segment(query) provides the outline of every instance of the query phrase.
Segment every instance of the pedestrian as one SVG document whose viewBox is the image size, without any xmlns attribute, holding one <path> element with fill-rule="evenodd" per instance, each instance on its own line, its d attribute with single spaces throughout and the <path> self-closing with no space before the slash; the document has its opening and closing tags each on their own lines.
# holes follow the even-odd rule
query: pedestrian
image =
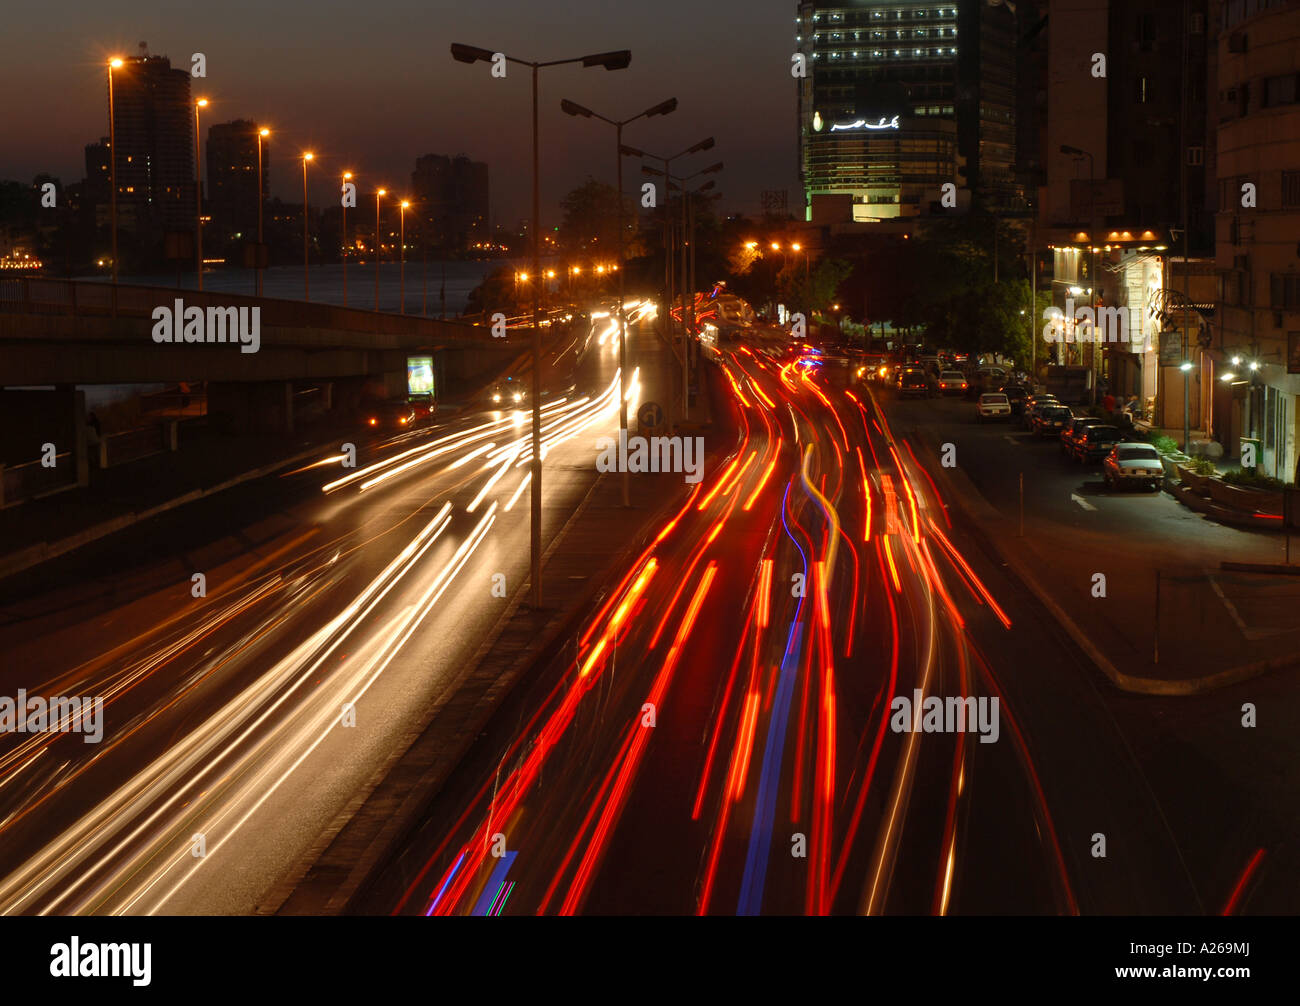
<svg viewBox="0 0 1300 1006">
<path fill-rule="evenodd" d="M 1110 393 L 1108 391 L 1103 400 L 1103 408 L 1108 412 L 1114 412 L 1116 403 L 1115 397 Z"/>
</svg>

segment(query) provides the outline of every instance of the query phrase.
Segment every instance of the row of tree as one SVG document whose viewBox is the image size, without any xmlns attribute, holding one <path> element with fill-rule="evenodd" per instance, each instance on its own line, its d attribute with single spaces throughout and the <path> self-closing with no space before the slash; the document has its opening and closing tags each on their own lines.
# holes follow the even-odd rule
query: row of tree
<svg viewBox="0 0 1300 1006">
<path fill-rule="evenodd" d="M 791 236 L 798 237 L 791 218 L 771 216 L 758 219 L 716 216 L 708 202 L 698 200 L 696 218 L 696 286 L 706 290 L 719 280 L 762 312 L 772 313 L 777 303 L 834 324 L 842 317 L 871 325 L 885 320 L 895 328 L 922 333 L 925 342 L 977 354 L 995 353 L 1019 361 L 1028 361 L 1031 338 L 1039 338 L 1040 358 L 1045 348 L 1033 316 L 1023 231 L 1012 222 L 981 213 L 928 218 L 905 236 L 836 237 L 814 257 L 791 249 Z M 563 263 L 615 260 L 618 241 L 619 200 L 615 188 L 590 178 L 565 196 L 554 252 Z M 627 289 L 641 293 L 662 292 L 664 271 L 663 208 L 648 210 L 625 198 L 623 213 Z M 512 267 L 504 267 L 488 278 L 477 297 L 479 307 L 495 310 L 515 305 L 521 296 Z M 784 251 L 771 250 L 774 239 Z"/>
</svg>

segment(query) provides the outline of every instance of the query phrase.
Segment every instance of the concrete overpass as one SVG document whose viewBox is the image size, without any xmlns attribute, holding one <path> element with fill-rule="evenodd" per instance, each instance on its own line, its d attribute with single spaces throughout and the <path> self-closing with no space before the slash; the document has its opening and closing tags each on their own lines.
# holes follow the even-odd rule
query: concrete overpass
<svg viewBox="0 0 1300 1006">
<path fill-rule="evenodd" d="M 242 382 L 323 380 L 391 373 L 404 375 L 407 355 L 435 355 L 446 383 L 470 379 L 527 348 L 527 333 L 510 330 L 506 338 L 494 339 L 487 328 L 462 323 L 310 303 L 160 287 L 117 285 L 97 282 L 21 277 L 0 279 L 0 386 L 151 383 L 183 381 Z M 187 308 L 260 308 L 260 345 L 256 353 L 241 352 L 238 345 L 211 343 L 156 343 L 152 337 L 154 308 L 171 306 L 179 298 Z"/>
<path fill-rule="evenodd" d="M 511 326 L 504 338 L 492 338 L 489 327 L 305 302 L 178 289 L 30 277 L 1 277 L 0 282 L 0 468 L 32 464 L 49 442 L 77 459 L 77 483 L 85 484 L 85 413 L 78 386 L 188 382 L 206 384 L 208 415 L 235 432 L 291 433 L 295 428 L 294 403 L 302 388 L 319 389 L 328 408 L 342 414 L 356 410 L 362 398 L 405 395 L 407 356 L 432 356 L 436 386 L 440 396 L 488 379 L 530 346 L 529 331 Z M 259 309 L 260 331 L 257 352 L 244 352 L 239 342 L 158 343 L 153 339 L 155 308 L 173 306 L 178 298 L 187 309 Z M 15 388 L 53 386 L 54 392 L 19 392 Z"/>
</svg>

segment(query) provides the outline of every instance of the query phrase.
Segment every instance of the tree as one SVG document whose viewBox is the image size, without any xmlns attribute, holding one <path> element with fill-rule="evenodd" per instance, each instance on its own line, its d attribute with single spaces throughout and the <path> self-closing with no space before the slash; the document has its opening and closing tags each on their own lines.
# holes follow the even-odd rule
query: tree
<svg viewBox="0 0 1300 1006">
<path fill-rule="evenodd" d="M 938 219 L 921 231 L 912 243 L 912 269 L 919 282 L 902 313 L 908 322 L 925 326 L 926 342 L 975 353 L 997 353 L 1025 362 L 1029 354 L 1029 284 L 1012 271 L 1022 251 L 1020 235 L 1010 227 L 984 214 L 975 213 L 964 216 Z M 994 223 L 999 226 L 997 247 L 999 261 L 998 282 L 994 283 Z"/>
<path fill-rule="evenodd" d="M 608 257 L 612 261 L 617 256 L 618 240 L 619 200 L 616 188 L 589 177 L 582 185 L 570 191 L 561 202 L 564 216 L 560 228 L 560 245 L 572 254 Z M 635 215 L 625 204 L 625 220 L 629 227 L 626 242 L 629 246 L 633 243 Z"/>
</svg>

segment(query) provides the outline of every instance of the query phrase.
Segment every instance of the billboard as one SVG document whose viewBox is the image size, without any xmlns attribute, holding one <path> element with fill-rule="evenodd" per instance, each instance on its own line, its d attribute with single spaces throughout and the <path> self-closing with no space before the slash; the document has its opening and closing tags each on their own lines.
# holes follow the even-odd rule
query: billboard
<svg viewBox="0 0 1300 1006">
<path fill-rule="evenodd" d="M 407 363 L 408 395 L 434 395 L 434 383 L 433 360 L 432 356 L 408 356 Z"/>
</svg>

